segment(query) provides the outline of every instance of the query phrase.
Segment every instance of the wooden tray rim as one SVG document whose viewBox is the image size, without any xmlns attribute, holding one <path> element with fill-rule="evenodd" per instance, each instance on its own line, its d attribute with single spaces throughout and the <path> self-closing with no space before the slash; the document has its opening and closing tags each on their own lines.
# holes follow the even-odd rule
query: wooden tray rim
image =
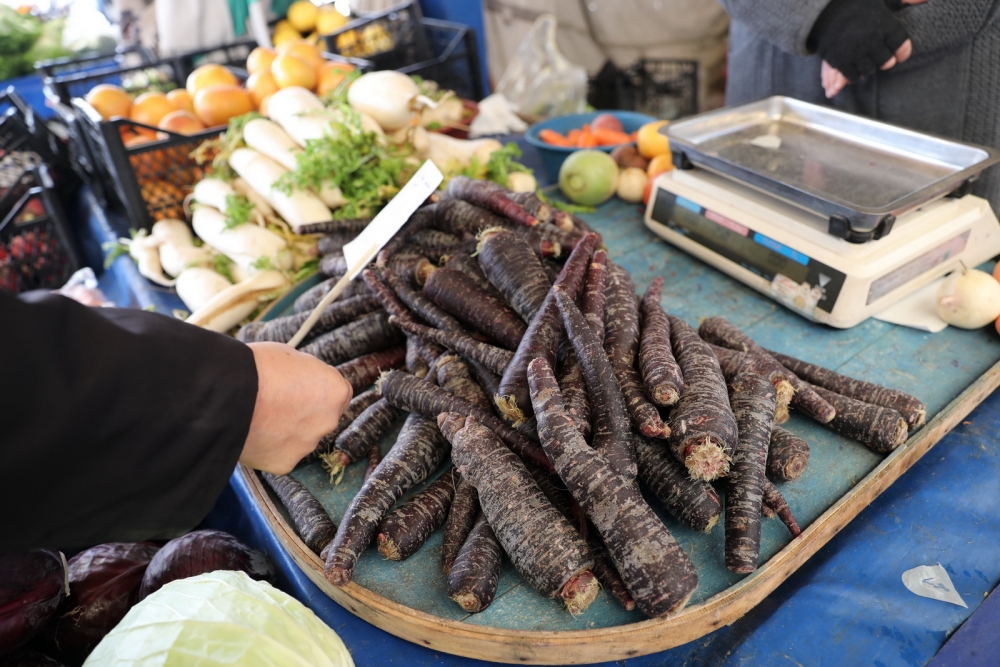
<svg viewBox="0 0 1000 667">
<path fill-rule="evenodd" d="M 241 464 L 239 468 L 267 522 L 295 562 L 311 580 L 333 600 L 353 614 L 383 630 L 408 641 L 451 654 L 490 661 L 530 664 L 580 664 L 620 660 L 658 652 L 693 641 L 724 625 L 732 623 L 765 598 L 927 452 L 1000 385 L 1000 361 L 985 372 L 910 439 L 891 454 L 755 573 L 709 598 L 670 617 L 592 630 L 558 631 L 532 631 L 481 626 L 442 618 L 401 605 L 352 582 L 340 589 L 323 578 L 324 562 L 304 544 L 274 505 L 258 475 Z"/>
</svg>

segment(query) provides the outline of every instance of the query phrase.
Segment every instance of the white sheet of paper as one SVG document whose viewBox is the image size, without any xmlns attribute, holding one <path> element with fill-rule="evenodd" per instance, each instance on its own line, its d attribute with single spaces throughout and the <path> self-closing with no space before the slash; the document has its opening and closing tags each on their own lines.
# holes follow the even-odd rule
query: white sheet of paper
<svg viewBox="0 0 1000 667">
<path fill-rule="evenodd" d="M 387 204 L 368 225 L 357 238 L 342 247 L 352 280 L 365 266 L 361 262 L 375 245 L 377 252 L 389 241 L 424 201 L 436 190 L 443 180 L 443 173 L 428 159 L 407 183 Z"/>
<path fill-rule="evenodd" d="M 938 317 L 936 309 L 936 296 L 938 288 L 944 278 L 932 282 L 874 316 L 875 319 L 932 333 L 936 333 L 949 326 Z"/>
<path fill-rule="evenodd" d="M 950 603 L 967 608 L 967 605 L 955 588 L 947 572 L 940 564 L 932 566 L 919 566 L 902 573 L 902 580 L 905 587 L 916 595 Z"/>
</svg>

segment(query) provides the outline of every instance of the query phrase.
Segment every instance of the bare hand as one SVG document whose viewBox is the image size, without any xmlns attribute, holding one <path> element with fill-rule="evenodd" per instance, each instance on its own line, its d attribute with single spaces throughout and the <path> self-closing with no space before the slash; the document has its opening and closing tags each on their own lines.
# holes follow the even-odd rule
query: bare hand
<svg viewBox="0 0 1000 667">
<path fill-rule="evenodd" d="M 313 452 L 321 437 L 334 430 L 344 409 L 352 397 L 352 388 L 337 370 L 312 356 L 278 343 L 253 343 L 248 345 L 253 352 L 258 374 L 258 393 L 250 429 L 239 461 L 252 468 L 278 474 L 288 474 L 303 457 Z"/>
<path fill-rule="evenodd" d="M 827 98 L 831 99 L 851 82 L 838 70 L 834 68 L 824 60 L 821 65 L 821 83 Z M 912 54 L 912 41 L 908 39 L 897 50 L 894 55 L 879 68 L 884 71 L 890 69 L 899 63 L 905 62 Z M 906 4 L 917 4 L 927 0 L 912 0 Z"/>
</svg>

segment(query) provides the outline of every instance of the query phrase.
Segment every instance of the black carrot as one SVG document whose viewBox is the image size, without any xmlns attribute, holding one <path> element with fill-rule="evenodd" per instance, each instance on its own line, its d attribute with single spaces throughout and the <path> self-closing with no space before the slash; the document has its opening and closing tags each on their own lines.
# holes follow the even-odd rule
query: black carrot
<svg viewBox="0 0 1000 667">
<path fill-rule="evenodd" d="M 587 385 L 593 426 L 592 446 L 606 456 L 618 472 L 632 479 L 637 473 L 634 449 L 629 417 L 611 364 L 593 331 L 569 295 L 560 289 L 554 288 L 557 302 L 568 337 L 573 345 Z"/>
<path fill-rule="evenodd" d="M 513 354 L 510 350 L 478 341 L 466 334 L 430 328 L 416 323 L 390 317 L 389 322 L 406 332 L 422 340 L 429 341 L 447 348 L 469 359 L 480 362 L 496 373 L 502 373 L 511 362 Z"/>
<path fill-rule="evenodd" d="M 670 421 L 672 430 L 669 444 L 675 456 L 683 463 L 693 478 L 708 481 L 724 476 L 729 471 L 730 460 L 738 438 L 736 421 L 730 406 L 726 382 L 715 354 L 690 326 L 678 318 L 669 315 L 673 349 L 685 381 L 685 388 L 671 413 Z"/>
<path fill-rule="evenodd" d="M 335 365 L 375 351 L 382 350 L 404 342 L 404 338 L 400 330 L 388 323 L 388 314 L 384 311 L 378 311 L 367 315 L 319 336 L 300 348 L 300 351 L 310 354 L 331 365 Z"/>
<path fill-rule="evenodd" d="M 631 418 L 640 433 L 648 437 L 667 438 L 670 434 L 670 428 L 662 420 L 657 409 L 647 398 L 642 379 L 635 366 L 638 353 L 640 336 L 639 313 L 633 281 L 625 269 L 615 264 L 609 264 L 608 283 L 605 318 L 606 322 L 605 347 Z"/>
<path fill-rule="evenodd" d="M 523 320 L 500 299 L 493 296 L 476 286 L 475 282 L 460 271 L 448 269 L 438 269 L 431 274 L 424 286 L 424 293 L 437 305 L 463 323 L 485 334 L 501 346 L 511 350 L 516 349 L 527 328 Z"/>
<path fill-rule="evenodd" d="M 401 345 L 367 354 L 334 366 L 351 385 L 354 392 L 360 392 L 370 387 L 377 379 L 380 373 L 384 371 L 404 366 L 406 353 L 406 348 Z"/>
<path fill-rule="evenodd" d="M 401 561 L 405 560 L 415 553 L 426 541 L 433 532 L 444 523 L 453 499 L 458 475 L 454 468 L 449 468 L 434 482 L 383 518 L 377 530 L 378 551 L 389 560 Z"/>
<path fill-rule="evenodd" d="M 699 325 L 699 334 L 708 342 L 735 350 L 769 356 L 766 350 L 758 345 L 747 335 L 722 317 L 709 317 Z M 828 423 L 835 416 L 835 408 L 794 373 L 788 372 L 786 377 L 796 390 L 791 403 L 821 424 Z"/>
<path fill-rule="evenodd" d="M 481 507 L 498 540 L 522 576 L 544 596 L 560 598 L 572 614 L 584 611 L 598 595 L 599 585 L 591 570 L 593 563 L 587 544 L 568 521 L 551 505 L 521 461 L 508 450 L 492 431 L 472 418 L 456 413 L 438 415 L 439 428 L 453 444 L 453 459 L 463 477 L 477 488 Z"/>
<path fill-rule="evenodd" d="M 669 320 L 660 303 L 663 281 L 662 277 L 657 277 L 652 281 L 641 302 L 642 327 L 638 359 L 642 377 L 647 394 L 652 402 L 661 406 L 670 406 L 678 401 L 684 386 L 683 376 L 672 352 Z"/>
<path fill-rule="evenodd" d="M 767 461 L 767 476 L 775 481 L 789 481 L 798 478 L 804 471 L 808 462 L 810 451 L 808 444 L 800 437 L 780 427 L 774 426 L 772 430 Z"/>
<path fill-rule="evenodd" d="M 308 547 L 317 554 L 322 553 L 324 549 L 333 539 L 337 531 L 337 527 L 321 504 L 304 485 L 289 475 L 276 475 L 262 471 L 262 477 L 274 491 L 289 513 L 296 531 Z"/>
<path fill-rule="evenodd" d="M 420 412 L 429 416 L 434 416 L 447 412 L 457 412 L 467 415 L 475 416 L 483 425 L 493 431 L 512 451 L 523 459 L 548 470 L 553 470 L 551 464 L 538 444 L 528 439 L 505 424 L 490 411 L 451 394 L 445 390 L 430 383 L 403 372 L 397 370 L 386 373 L 379 381 L 378 388 L 382 395 L 390 402 L 403 410 Z"/>
<path fill-rule="evenodd" d="M 826 426 L 836 433 L 863 443 L 876 453 L 887 454 L 906 441 L 908 434 L 907 423 L 900 413 L 895 410 L 853 399 L 819 387 L 812 388 L 836 408 L 837 414 Z"/>
<path fill-rule="evenodd" d="M 636 442 L 636 451 L 639 477 L 654 493 L 671 515 L 691 529 L 706 533 L 710 532 L 718 522 L 722 512 L 721 500 L 715 490 L 709 483 L 691 478 L 682 464 L 660 443 L 652 439 L 638 438 Z"/>
<path fill-rule="evenodd" d="M 380 308 L 380 302 L 372 295 L 361 295 L 350 298 L 337 300 L 325 309 L 307 336 L 307 341 L 366 314 L 374 312 Z M 310 315 L 310 310 L 262 322 L 251 322 L 241 327 L 237 335 L 238 340 L 246 343 L 255 342 L 273 342 L 286 343 L 291 339 Z"/>
<path fill-rule="evenodd" d="M 732 384 L 730 401 L 738 424 L 739 436 L 727 482 L 725 513 L 725 562 L 728 569 L 738 573 L 749 573 L 756 570 L 759 558 L 761 530 L 761 513 L 767 456 L 773 422 L 775 398 L 775 389 L 767 377 L 749 370 L 738 373 Z"/>
<path fill-rule="evenodd" d="M 501 546 L 493 530 L 481 512 L 467 538 L 456 555 L 453 566 L 448 570 L 448 596 L 467 612 L 472 613 L 481 612 L 489 606 L 495 597 L 499 580 L 499 570 L 502 554 Z"/>
<path fill-rule="evenodd" d="M 670 615 L 684 606 L 697 587 L 698 579 L 693 563 L 657 516 L 645 502 L 634 481 L 617 472 L 604 456 L 587 446 L 564 410 L 554 375 L 545 359 L 536 359 L 529 365 L 529 380 L 543 446 L 569 490 L 593 522 L 609 551 L 617 569 L 639 609 L 652 618 Z"/>
<path fill-rule="evenodd" d="M 456 487 L 454 499 L 449 510 L 444 529 L 442 544 L 442 570 L 445 574 L 449 573 L 462 546 L 466 541 L 480 511 L 477 489 L 465 479 L 460 479 Z"/>
<path fill-rule="evenodd" d="M 531 416 L 531 408 L 526 376 L 528 362 L 539 357 L 545 358 L 551 365 L 555 364 L 557 351 L 564 331 L 553 291 L 557 286 L 565 292 L 571 300 L 575 300 L 591 257 L 597 245 L 597 236 L 586 236 L 577 245 L 531 322 L 515 353 L 515 357 L 505 371 L 501 380 L 500 394 L 494 399 L 509 422 L 517 424 Z"/>
<path fill-rule="evenodd" d="M 343 586 L 351 580 L 357 560 L 373 538 L 381 518 L 407 490 L 422 482 L 446 459 L 450 449 L 450 443 L 443 438 L 434 419 L 412 412 L 408 417 L 395 443 L 371 476 L 363 485 L 346 510 L 336 537 L 327 550 L 325 570 L 325 578 L 336 586 Z"/>
<path fill-rule="evenodd" d="M 775 352 L 770 352 L 775 359 L 805 381 L 823 388 L 860 401 L 896 410 L 906 419 L 909 429 L 915 429 L 923 425 L 926 418 L 926 406 L 916 398 L 903 392 L 846 376 L 826 368 Z"/>
<path fill-rule="evenodd" d="M 540 308 L 551 285 L 540 262 L 528 243 L 512 231 L 499 228 L 485 231 L 481 234 L 478 255 L 478 261 L 483 273 L 524 321 L 529 323 Z"/>
</svg>

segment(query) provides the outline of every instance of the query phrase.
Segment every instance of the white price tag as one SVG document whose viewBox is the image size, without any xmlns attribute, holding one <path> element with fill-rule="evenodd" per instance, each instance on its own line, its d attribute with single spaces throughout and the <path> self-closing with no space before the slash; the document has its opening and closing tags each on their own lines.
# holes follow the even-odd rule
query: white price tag
<svg viewBox="0 0 1000 667">
<path fill-rule="evenodd" d="M 443 180 L 443 175 L 432 161 L 427 160 L 399 192 L 376 216 L 357 238 L 342 247 L 351 279 L 358 275 L 367 263 L 364 259 L 366 255 L 377 253 L 398 231 L 424 201 L 436 190 Z M 375 253 L 370 252 L 374 245 Z"/>
</svg>

